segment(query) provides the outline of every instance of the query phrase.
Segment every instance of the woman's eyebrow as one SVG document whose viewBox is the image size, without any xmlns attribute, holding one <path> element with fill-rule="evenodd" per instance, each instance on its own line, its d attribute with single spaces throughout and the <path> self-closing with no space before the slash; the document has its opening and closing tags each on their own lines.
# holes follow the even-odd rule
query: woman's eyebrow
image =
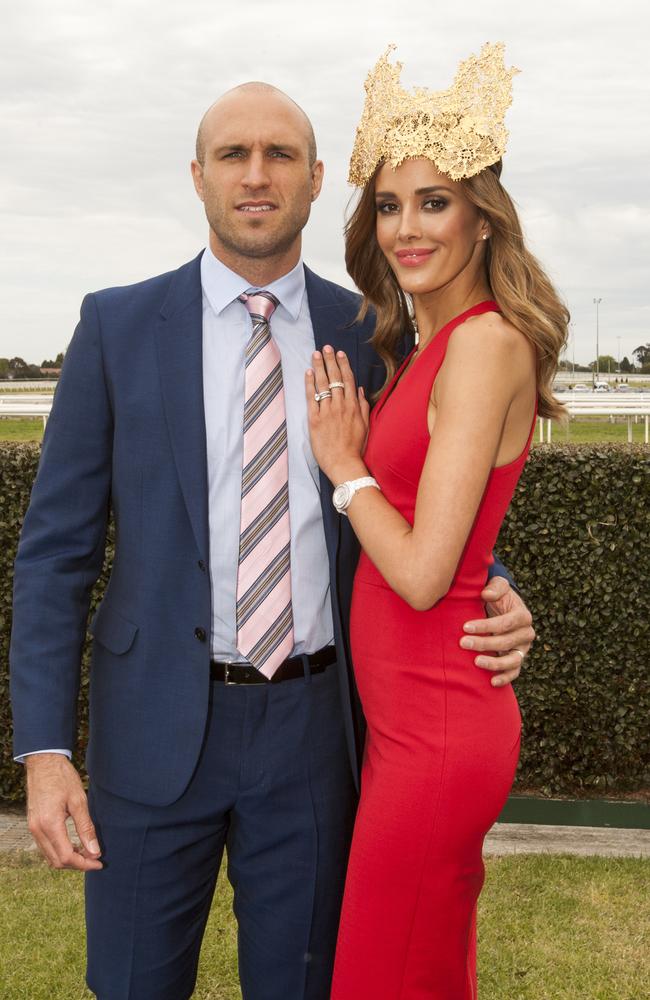
<svg viewBox="0 0 650 1000">
<path fill-rule="evenodd" d="M 453 194 L 453 190 L 443 185 L 434 185 L 431 186 L 419 188 L 415 190 L 415 194 L 419 196 L 433 193 L 437 191 L 447 191 L 448 193 Z M 379 191 L 375 193 L 375 198 L 393 198 L 397 197 L 393 192 L 385 191 Z"/>
</svg>

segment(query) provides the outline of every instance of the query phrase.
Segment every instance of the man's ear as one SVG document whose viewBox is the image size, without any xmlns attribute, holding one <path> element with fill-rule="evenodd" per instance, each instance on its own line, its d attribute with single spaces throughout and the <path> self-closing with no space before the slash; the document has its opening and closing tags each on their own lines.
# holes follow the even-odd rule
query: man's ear
<svg viewBox="0 0 650 1000">
<path fill-rule="evenodd" d="M 201 201 L 204 201 L 203 180 L 203 168 L 197 159 L 191 160 L 191 171 L 195 189 L 196 192 Z"/>
<path fill-rule="evenodd" d="M 311 199 L 313 203 L 318 197 L 321 191 L 324 175 L 324 165 L 322 161 L 316 160 L 311 168 L 312 188 L 312 192 Z"/>
</svg>

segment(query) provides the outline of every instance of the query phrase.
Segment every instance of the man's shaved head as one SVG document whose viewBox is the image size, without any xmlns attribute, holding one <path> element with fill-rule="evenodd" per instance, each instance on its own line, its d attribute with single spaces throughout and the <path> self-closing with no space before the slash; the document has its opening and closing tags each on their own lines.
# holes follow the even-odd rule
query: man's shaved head
<svg viewBox="0 0 650 1000">
<path fill-rule="evenodd" d="M 252 81 L 237 86 L 228 91 L 215 101 L 204 114 L 198 128 L 196 140 L 196 160 L 204 166 L 206 151 L 206 138 L 211 117 L 236 94 L 249 92 L 275 96 L 295 109 L 297 118 L 301 123 L 308 149 L 308 162 L 311 167 L 317 159 L 317 147 L 313 127 L 310 120 L 302 108 L 291 98 L 281 90 L 269 84 L 258 81 Z"/>
<path fill-rule="evenodd" d="M 288 272 L 300 259 L 301 233 L 309 218 L 312 203 L 320 194 L 324 165 L 318 160 L 313 129 L 305 112 L 287 95 L 274 86 L 261 82 L 249 82 L 225 92 L 205 113 L 199 126 L 196 142 L 196 156 L 191 166 L 195 189 L 204 206 L 210 229 L 210 247 L 221 262 L 254 285 L 269 281 Z"/>
</svg>

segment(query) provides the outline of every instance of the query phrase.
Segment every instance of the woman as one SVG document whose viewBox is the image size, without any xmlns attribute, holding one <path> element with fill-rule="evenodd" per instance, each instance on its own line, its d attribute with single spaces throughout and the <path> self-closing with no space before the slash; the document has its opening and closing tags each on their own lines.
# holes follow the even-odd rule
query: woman
<svg viewBox="0 0 650 1000">
<path fill-rule="evenodd" d="M 499 179 L 513 71 L 504 69 L 502 46 L 485 46 L 480 56 L 462 64 L 453 89 L 442 94 L 404 93 L 384 55 L 366 84 L 367 100 L 352 160 L 351 179 L 364 187 L 345 234 L 348 271 L 378 315 L 374 344 L 387 362 L 388 381 L 373 411 L 366 440 L 369 407 L 343 353 L 317 352 L 306 380 L 313 453 L 335 487 L 334 505 L 349 518 L 363 549 L 354 585 L 350 638 L 356 679 L 368 726 L 360 801 L 348 871 L 332 990 L 332 1000 L 472 1000 L 476 997 L 475 914 L 483 879 L 483 837 L 499 815 L 514 779 L 519 750 L 520 716 L 513 688 L 495 686 L 456 641 L 465 620 L 486 615 L 479 597 L 497 534 L 528 454 L 537 414 L 556 417 L 563 413 L 550 388 L 569 317 L 542 270 L 525 247 L 514 207 Z M 406 295 L 412 299 L 420 342 L 396 370 L 396 355 L 411 327 Z"/>
</svg>

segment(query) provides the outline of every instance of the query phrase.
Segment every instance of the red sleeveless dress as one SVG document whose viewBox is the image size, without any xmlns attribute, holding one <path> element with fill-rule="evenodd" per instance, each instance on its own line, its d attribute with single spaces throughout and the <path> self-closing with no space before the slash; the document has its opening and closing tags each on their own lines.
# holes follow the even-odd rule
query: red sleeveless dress
<svg viewBox="0 0 650 1000">
<path fill-rule="evenodd" d="M 449 592 L 429 611 L 415 611 L 391 589 L 365 553 L 361 557 L 354 583 L 351 619 L 351 643 L 355 675 L 368 726 L 360 801 L 349 862 L 335 964 L 331 1000 L 472 1000 L 476 999 L 475 913 L 484 875 L 482 853 L 483 837 L 498 817 L 510 790 L 519 757 L 520 711 L 512 687 L 493 688 L 490 674 L 474 665 L 475 653 L 458 646 L 465 621 L 486 616 L 481 597 L 496 538 L 529 451 L 535 420 L 526 447 L 516 460 L 492 471 Z M 456 317 L 429 342 L 415 365 L 400 378 L 409 355 L 372 411 L 365 461 L 387 499 L 412 525 L 419 481 L 430 440 L 427 424 L 428 401 L 452 331 L 470 316 L 499 309 L 495 302 L 485 301 Z"/>
</svg>

